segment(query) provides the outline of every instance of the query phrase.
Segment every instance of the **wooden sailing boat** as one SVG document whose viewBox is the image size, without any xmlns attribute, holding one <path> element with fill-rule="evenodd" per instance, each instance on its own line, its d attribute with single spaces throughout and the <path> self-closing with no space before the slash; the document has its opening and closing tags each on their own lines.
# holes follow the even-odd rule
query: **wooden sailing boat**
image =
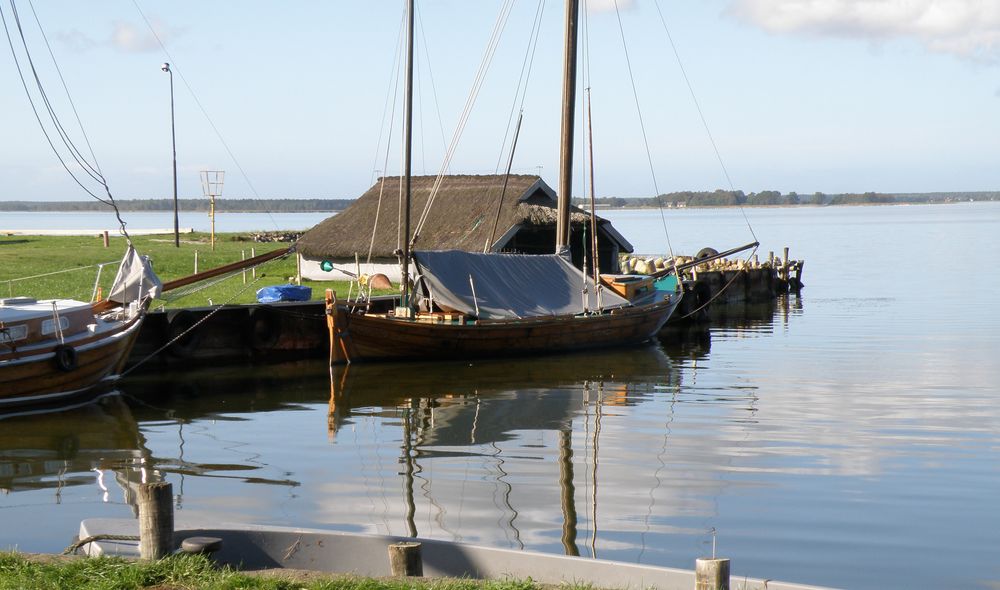
<svg viewBox="0 0 1000 590">
<path fill-rule="evenodd" d="M 148 305 L 160 290 L 160 283 L 145 257 L 141 257 L 129 246 L 107 301 L 92 303 L 66 299 L 37 299 L 25 297 L 0 299 L 0 409 L 17 405 L 59 402 L 114 382 L 125 363 L 137 336 Z"/>
<path fill-rule="evenodd" d="M 579 0 L 567 0 L 565 15 L 566 37 L 564 68 L 561 158 L 555 255 L 480 254 L 455 251 L 437 252 L 411 251 L 410 202 L 413 50 L 413 0 L 409 0 L 407 11 L 407 53 L 404 128 L 403 196 L 404 208 L 402 267 L 403 284 L 398 306 L 386 313 L 371 313 L 368 306 L 338 301 L 328 293 L 327 312 L 331 343 L 331 362 L 414 359 L 474 358 L 536 354 L 633 344 L 651 339 L 669 318 L 681 298 L 681 291 L 660 291 L 638 305 L 600 286 L 568 262 L 576 68 L 576 47 Z M 412 258 L 416 272 L 412 295 L 407 279 Z"/>
</svg>

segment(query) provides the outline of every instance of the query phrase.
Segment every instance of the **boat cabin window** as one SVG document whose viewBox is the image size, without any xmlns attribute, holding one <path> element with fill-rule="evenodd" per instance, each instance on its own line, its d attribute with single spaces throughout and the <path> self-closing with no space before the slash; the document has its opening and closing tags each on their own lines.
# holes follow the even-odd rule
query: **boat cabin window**
<svg viewBox="0 0 1000 590">
<path fill-rule="evenodd" d="M 9 342 L 13 342 L 26 339 L 28 334 L 28 326 L 21 324 L 23 325 L 7 326 L 0 328 L 0 343 Z"/>
<path fill-rule="evenodd" d="M 50 335 L 55 333 L 54 321 L 50 319 L 42 321 L 41 330 L 42 335 Z M 68 330 L 70 323 L 68 317 L 63 316 L 58 318 L 59 322 L 59 328 L 62 330 Z"/>
</svg>

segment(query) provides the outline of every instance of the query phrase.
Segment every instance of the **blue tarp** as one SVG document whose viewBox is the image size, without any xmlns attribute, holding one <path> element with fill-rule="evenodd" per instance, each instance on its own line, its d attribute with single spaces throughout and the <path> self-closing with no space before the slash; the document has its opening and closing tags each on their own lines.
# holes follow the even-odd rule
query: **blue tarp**
<svg viewBox="0 0 1000 590">
<path fill-rule="evenodd" d="M 309 301 L 311 298 L 311 288 L 309 287 L 290 284 L 284 285 L 269 286 L 259 289 L 256 293 L 258 303 L 271 303 L 283 301 Z"/>
</svg>

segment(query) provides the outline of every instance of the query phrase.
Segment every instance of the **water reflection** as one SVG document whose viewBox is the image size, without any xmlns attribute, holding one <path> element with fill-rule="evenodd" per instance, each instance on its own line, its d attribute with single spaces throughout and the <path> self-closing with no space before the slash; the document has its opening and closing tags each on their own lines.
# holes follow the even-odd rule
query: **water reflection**
<svg viewBox="0 0 1000 590">
<path fill-rule="evenodd" d="M 130 506 L 136 515 L 136 487 L 140 482 L 155 481 L 156 474 L 150 471 L 151 458 L 143 437 L 127 404 L 117 395 L 107 395 L 93 403 L 62 411 L 0 415 L 0 492 L 7 494 L 31 491 L 51 491 L 53 504 L 61 504 L 64 491 L 67 487 L 93 485 L 99 487 L 103 502 L 112 501 L 113 488 L 118 487 L 122 495 L 122 502 Z"/>
<path fill-rule="evenodd" d="M 93 459 L 52 465 L 52 480 L 101 485 L 90 471 L 95 465 L 114 474 L 125 490 L 143 477 L 172 480 L 181 519 L 205 518 L 299 526 L 326 526 L 398 535 L 417 535 L 498 546 L 669 564 L 668 554 L 697 547 L 718 511 L 717 499 L 733 483 L 713 466 L 730 461 L 757 409 L 754 387 L 705 391 L 697 386 L 701 365 L 711 360 L 712 337 L 737 338 L 771 329 L 771 319 L 782 312 L 772 306 L 741 321 L 735 312 L 718 319 L 716 327 L 688 326 L 651 346 L 541 358 L 425 364 L 379 364 L 329 368 L 323 361 L 303 361 L 263 367 L 238 366 L 194 368 L 169 374 L 137 374 L 123 384 L 124 397 L 81 410 L 21 423 L 23 431 L 40 430 L 80 437 L 79 424 L 112 439 L 94 446 Z M 7 444 L 43 464 L 45 453 L 25 448 L 14 433 Z M 24 468 L 7 467 L 3 473 L 26 472 Z"/>
</svg>

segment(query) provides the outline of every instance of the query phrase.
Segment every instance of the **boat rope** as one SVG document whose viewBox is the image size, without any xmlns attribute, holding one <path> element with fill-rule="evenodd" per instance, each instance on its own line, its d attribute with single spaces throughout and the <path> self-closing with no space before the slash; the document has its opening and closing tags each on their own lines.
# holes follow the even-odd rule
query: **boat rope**
<svg viewBox="0 0 1000 590">
<path fill-rule="evenodd" d="M 10 25 L 5 12 L 0 4 L 0 17 L 12 56 L 23 88 L 36 120 L 52 151 L 62 166 L 74 181 L 89 195 L 98 201 L 112 208 L 119 223 L 119 231 L 126 239 L 131 247 L 132 242 L 106 179 L 101 172 L 95 157 L 93 164 L 83 155 L 67 132 L 50 100 L 34 63 L 17 8 L 14 0 L 8 0 L 13 21 Z M 25 72 L 15 46 L 11 30 L 12 26 L 16 31 L 22 45 L 26 66 L 30 69 L 36 91 L 40 100 L 44 104 L 49 122 L 68 156 L 63 154 L 57 146 L 39 111 L 39 107 L 29 88 Z M 79 124 L 80 120 L 68 89 L 38 16 L 29 0 L 30 5 L 37 24 L 70 102 Z M 72 160 L 83 172 L 102 187 L 105 197 L 101 197 L 88 187 L 69 164 L 68 159 Z M 81 131 L 89 148 L 89 139 L 81 123 Z"/>
<path fill-rule="evenodd" d="M 515 111 L 523 114 L 524 107 L 537 44 L 540 37 L 540 24 L 544 12 L 545 0 L 539 0 L 534 21 L 530 32 L 524 57 L 522 63 L 518 81 L 512 101 L 504 136 L 494 173 L 498 174 L 503 161 L 508 139 L 513 130 L 516 136 L 516 129 L 512 129 L 514 121 L 514 115 Z M 519 115 L 516 127 L 519 128 L 521 116 Z M 514 148 L 512 144 L 511 155 Z M 515 138 L 512 143 L 516 142 Z"/>
<path fill-rule="evenodd" d="M 115 383 L 128 375 L 147 362 L 161 353 L 175 343 L 186 336 L 227 306 L 265 277 L 265 274 L 261 274 L 241 289 L 237 290 L 229 299 L 220 304 L 215 305 L 212 310 L 189 327 L 161 346 L 115 377 Z"/>
<path fill-rule="evenodd" d="M 382 123 L 376 148 L 372 174 L 373 184 L 379 171 L 374 167 L 378 165 L 378 152 L 381 147 L 382 137 L 387 126 L 388 133 L 385 145 L 385 152 L 379 188 L 379 193 L 374 221 L 366 260 L 366 264 L 371 268 L 371 262 L 380 216 L 382 202 L 385 186 L 385 180 L 388 174 L 388 164 L 396 111 L 395 107 L 398 94 L 400 61 L 403 49 L 405 15 L 401 22 L 397 42 L 397 49 L 392 68 L 392 73 L 382 115 Z M 401 234 L 400 225 L 401 203 L 397 221 L 397 248 L 401 247 Z M 390 117 L 387 125 L 386 120 L 387 112 Z M 393 105 L 389 112 L 389 104 Z"/>
<path fill-rule="evenodd" d="M 108 265 L 120 263 L 122 261 L 114 261 L 83 266 L 49 272 L 23 277 L 7 279 L 5 281 L 8 285 L 8 290 L 12 297 L 12 287 L 13 283 L 41 278 L 54 275 L 94 268 L 100 269 Z"/>
<path fill-rule="evenodd" d="M 679 320 L 686 319 L 693 316 L 709 306 L 716 300 L 724 294 L 740 275 L 746 273 L 746 267 L 738 270 L 733 275 L 714 295 L 697 307 L 684 315 L 674 319 Z M 750 256 L 758 249 L 755 246 Z M 680 284 L 680 280 L 678 277 L 678 281 Z"/>
<path fill-rule="evenodd" d="M 723 158 L 709 126 L 701 106 L 685 68 L 660 6 L 659 0 L 655 0 L 654 3 L 667 39 L 677 62 L 681 73 L 711 145 L 730 189 L 735 192 L 735 187 Z M 754 231 L 743 206 L 738 205 L 754 241 L 759 241 Z"/>
<path fill-rule="evenodd" d="M 190 84 L 186 79 L 176 61 L 168 50 L 158 34 L 136 0 L 131 0 L 134 6 L 159 46 L 170 62 L 172 71 L 176 72 L 187 89 L 193 100 L 213 131 L 249 188 L 257 199 L 261 198 L 257 190 L 239 161 L 210 116 Z M 264 212 L 268 217 L 277 231 L 281 229 L 269 210 Z"/>
<path fill-rule="evenodd" d="M 654 190 L 657 197 L 660 195 L 650 148 L 643 118 L 634 75 L 623 25 L 617 0 L 613 0 L 616 15 L 626 63 L 640 128 Z M 670 256 L 675 259 L 662 205 L 659 209 L 661 221 Z"/>
<path fill-rule="evenodd" d="M 427 68 L 438 121 L 438 125 L 443 149 L 447 150 L 447 143 L 441 113 L 436 86 L 431 65 L 430 55 L 428 49 L 426 36 L 419 5 L 415 5 L 416 11 L 417 22 L 419 26 L 420 36 L 423 45 Z"/>
<path fill-rule="evenodd" d="M 509 15 L 515 0 L 505 0 L 501 7 L 490 38 L 463 110 L 461 114 L 450 144 L 422 212 L 417 222 L 412 236 L 406 236 L 411 246 L 416 243 L 435 201 L 467 123 L 490 66 L 508 20 Z"/>
<path fill-rule="evenodd" d="M 96 541 L 140 541 L 140 537 L 136 535 L 99 534 L 86 537 L 82 539 L 74 540 L 62 553 L 62 555 L 69 555 L 74 554 L 83 546 Z"/>
</svg>

